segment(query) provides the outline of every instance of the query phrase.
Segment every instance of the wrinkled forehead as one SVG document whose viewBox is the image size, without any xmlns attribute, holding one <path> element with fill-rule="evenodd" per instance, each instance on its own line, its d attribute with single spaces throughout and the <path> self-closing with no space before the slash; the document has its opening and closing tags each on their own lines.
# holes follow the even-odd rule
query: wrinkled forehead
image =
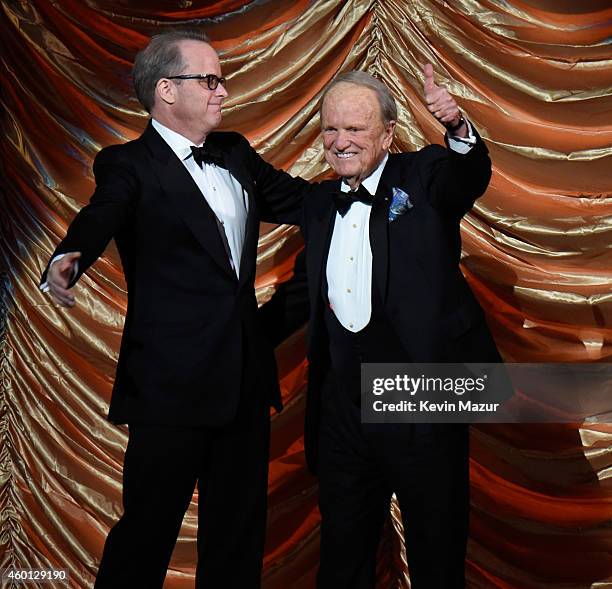
<svg viewBox="0 0 612 589">
<path fill-rule="evenodd" d="M 378 114 L 382 122 L 382 109 L 376 92 L 371 88 L 348 82 L 339 82 L 332 87 L 325 96 L 321 108 L 321 117 L 322 119 L 332 115 L 341 115 L 370 116 L 374 113 Z"/>
</svg>

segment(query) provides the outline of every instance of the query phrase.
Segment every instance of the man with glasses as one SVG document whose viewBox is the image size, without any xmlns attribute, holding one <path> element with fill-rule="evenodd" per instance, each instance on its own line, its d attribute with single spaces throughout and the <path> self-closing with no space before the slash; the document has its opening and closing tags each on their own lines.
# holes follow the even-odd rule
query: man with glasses
<svg viewBox="0 0 612 589">
<path fill-rule="evenodd" d="M 265 531 L 270 405 L 281 406 L 273 353 L 259 328 L 254 287 L 259 220 L 277 223 L 296 222 L 305 183 L 273 168 L 260 158 L 241 134 L 213 132 L 221 121 L 221 106 L 227 95 L 217 54 L 201 31 L 185 30 L 156 35 L 136 58 L 133 73 L 136 95 L 152 118 L 141 137 L 126 144 L 107 147 L 98 153 L 93 166 L 97 186 L 90 201 L 73 220 L 42 278 L 42 286 L 61 306 L 74 306 L 73 285 L 102 253 L 110 240 L 115 238 L 128 286 L 128 306 L 109 415 L 111 422 L 130 425 L 123 475 L 124 514 L 108 534 L 95 588 L 161 588 L 181 524 L 197 481 L 199 497 L 197 588 L 259 588 Z"/>
</svg>

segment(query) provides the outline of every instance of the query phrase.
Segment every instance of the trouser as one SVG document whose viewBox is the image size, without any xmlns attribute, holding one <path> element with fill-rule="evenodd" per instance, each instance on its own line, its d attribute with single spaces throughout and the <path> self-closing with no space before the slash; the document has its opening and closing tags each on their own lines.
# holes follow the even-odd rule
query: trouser
<svg viewBox="0 0 612 589">
<path fill-rule="evenodd" d="M 270 421 L 268 403 L 253 397 L 241 400 L 237 418 L 227 426 L 190 428 L 140 424 L 130 424 L 123 474 L 123 495 L 124 513 L 108 536 L 94 589 L 115 589 L 128 588 L 161 589 L 185 512 L 189 506 L 196 483 L 198 488 L 198 515 L 196 588 L 215 589 L 255 589 L 260 587 L 265 533 Z"/>
<path fill-rule="evenodd" d="M 374 589 L 377 551 L 384 520 L 388 517 L 391 495 L 395 493 L 401 509 L 408 564 L 412 589 L 463 589 L 465 585 L 465 560 L 468 529 L 469 497 L 469 451 L 468 428 L 462 424 L 362 424 L 358 405 L 340 386 L 326 387 L 329 393 L 322 401 L 319 447 L 320 506 L 321 516 L 321 560 L 317 583 L 318 589 Z"/>
</svg>

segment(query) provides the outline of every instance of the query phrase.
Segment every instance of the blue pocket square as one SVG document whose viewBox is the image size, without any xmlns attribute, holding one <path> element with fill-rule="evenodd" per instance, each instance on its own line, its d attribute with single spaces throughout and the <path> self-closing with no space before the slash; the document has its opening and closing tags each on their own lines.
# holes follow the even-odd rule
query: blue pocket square
<svg viewBox="0 0 612 589">
<path fill-rule="evenodd" d="M 393 186 L 392 193 L 393 193 L 392 202 L 390 206 L 388 218 L 389 222 L 396 220 L 399 216 L 403 214 L 414 206 L 410 200 L 409 195 L 399 188 Z"/>
</svg>

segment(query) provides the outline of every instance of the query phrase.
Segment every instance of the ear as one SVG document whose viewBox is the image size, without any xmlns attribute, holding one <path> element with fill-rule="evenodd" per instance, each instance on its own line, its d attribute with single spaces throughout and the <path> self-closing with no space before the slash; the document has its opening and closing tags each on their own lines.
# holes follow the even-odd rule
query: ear
<svg viewBox="0 0 612 589">
<path fill-rule="evenodd" d="M 385 137 L 383 142 L 383 146 L 385 149 L 389 149 L 393 140 L 394 132 L 396 124 L 396 121 L 392 120 L 387 123 L 385 130 Z"/>
<path fill-rule="evenodd" d="M 161 100 L 167 104 L 173 104 L 176 100 L 176 86 L 170 80 L 163 78 L 157 81 L 155 90 L 157 95 Z"/>
</svg>

